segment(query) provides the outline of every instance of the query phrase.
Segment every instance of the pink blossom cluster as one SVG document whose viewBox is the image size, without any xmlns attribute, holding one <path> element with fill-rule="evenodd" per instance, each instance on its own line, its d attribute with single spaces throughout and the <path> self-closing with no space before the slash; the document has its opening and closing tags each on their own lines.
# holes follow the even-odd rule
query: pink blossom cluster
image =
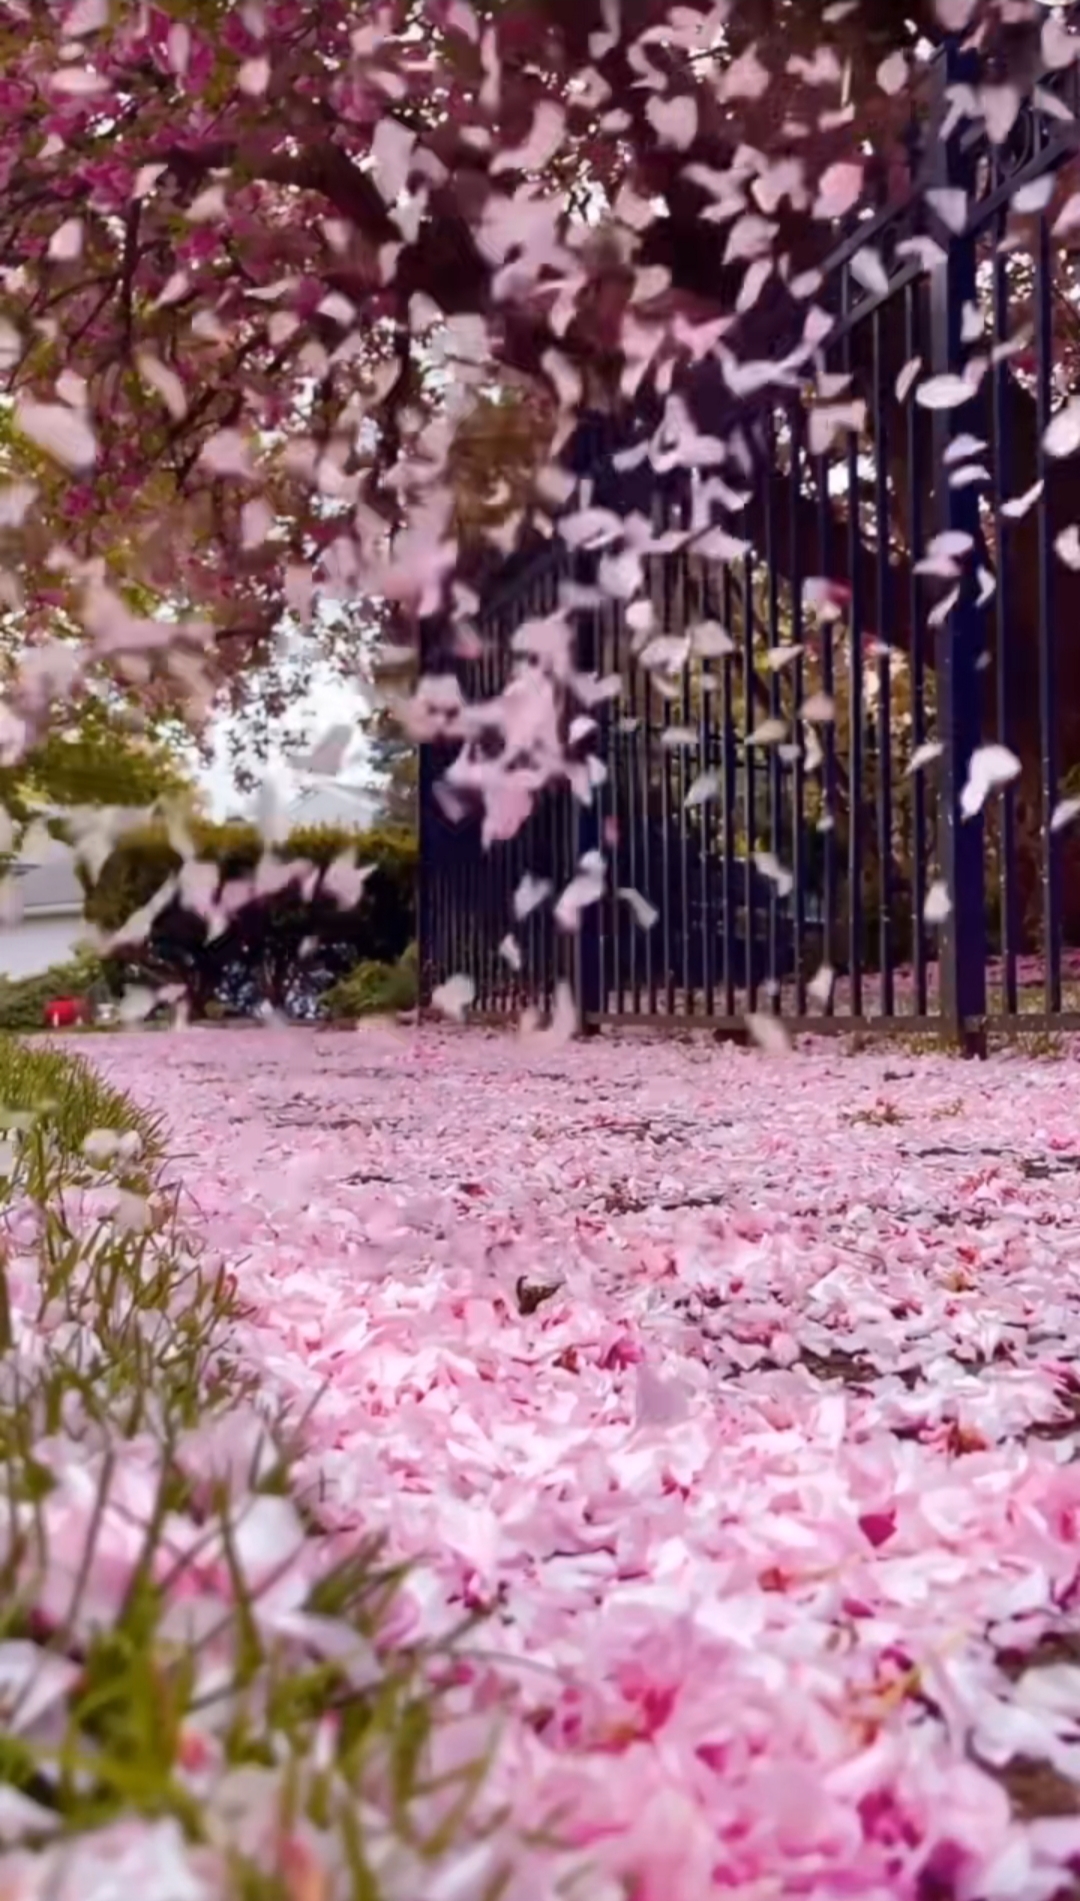
<svg viewBox="0 0 1080 1901">
<path fill-rule="evenodd" d="M 236 1273 L 249 1311 L 239 1342 L 266 1402 L 312 1411 L 302 1466 L 330 1544 L 377 1530 L 415 1564 L 394 1611 L 397 1636 L 441 1635 L 468 1610 L 486 1612 L 465 1642 L 436 1749 L 451 1764 L 486 1737 L 494 1750 L 478 1814 L 505 1819 L 490 1841 L 473 1834 L 424 1894 L 473 1900 L 513 1844 L 513 1901 L 540 1901 L 576 1866 L 590 1896 L 805 1895 L 1034 1901 L 1063 1893 L 1080 1858 L 1080 1667 L 1077 1660 L 1080 1174 L 1075 1063 L 812 1052 L 783 1059 L 692 1042 L 605 1041 L 556 1049 L 494 1037 L 372 1028 L 354 1036 L 280 1032 L 123 1038 L 101 1059 L 110 1077 L 166 1111 L 212 1257 Z"/>
</svg>

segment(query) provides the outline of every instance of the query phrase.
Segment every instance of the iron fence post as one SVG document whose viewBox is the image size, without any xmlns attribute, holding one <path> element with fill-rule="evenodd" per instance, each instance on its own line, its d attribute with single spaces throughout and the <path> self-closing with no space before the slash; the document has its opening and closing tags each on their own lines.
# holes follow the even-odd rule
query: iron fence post
<svg viewBox="0 0 1080 1901">
<path fill-rule="evenodd" d="M 957 601 L 936 629 L 937 736 L 944 749 L 940 762 L 938 853 L 941 876 L 949 893 L 950 909 L 939 936 L 940 1008 L 946 1037 L 970 1054 L 985 1052 L 986 981 L 985 848 L 982 816 L 963 817 L 961 799 L 972 755 L 981 744 L 985 614 L 976 599 L 975 553 L 981 538 L 975 486 L 951 486 L 946 455 L 951 442 L 961 434 L 980 436 L 980 415 L 974 399 L 960 408 L 932 411 L 936 529 L 970 537 L 968 553 L 960 557 L 962 572 Z M 947 236 L 944 260 L 930 277 L 932 375 L 961 374 L 964 367 L 963 313 L 977 305 L 976 237 L 966 232 Z M 934 185 L 971 192 L 973 167 L 958 130 L 945 139 L 939 135 L 949 109 L 948 88 L 973 82 L 972 61 L 951 42 L 939 61 L 933 113 L 930 167 Z"/>
<path fill-rule="evenodd" d="M 603 1007 L 603 956 L 602 941 L 605 899 L 586 905 L 581 914 L 575 944 L 575 991 L 580 1029 L 583 1034 L 595 1032 Z M 576 847 L 578 863 L 588 854 L 603 854 L 602 807 L 600 789 L 594 786 L 592 799 L 588 806 L 576 801 Z M 579 615 L 576 655 L 578 669 L 584 676 L 597 669 L 599 643 L 596 610 L 591 608 Z M 600 745 L 599 736 L 603 731 L 603 714 L 599 709 L 592 715 L 598 719 L 598 734 L 591 739 L 585 751 L 603 756 L 606 748 Z M 578 563 L 575 578 L 582 582 L 596 582 L 586 563 Z"/>
<path fill-rule="evenodd" d="M 439 891 L 439 868 L 436 862 L 439 845 L 435 816 L 435 790 L 442 768 L 438 748 L 430 742 L 421 742 L 418 747 L 417 822 L 418 861 L 416 895 L 417 925 L 418 1001 L 420 1009 L 429 1008 L 432 994 L 439 979 L 436 907 L 441 897 L 445 906 L 447 893 Z M 441 671 L 446 663 L 444 630 L 441 622 L 428 619 L 419 622 L 417 630 L 417 657 L 419 675 Z M 460 902 L 460 894 L 453 890 L 450 903 Z M 442 971 L 443 978 L 451 973 Z"/>
</svg>

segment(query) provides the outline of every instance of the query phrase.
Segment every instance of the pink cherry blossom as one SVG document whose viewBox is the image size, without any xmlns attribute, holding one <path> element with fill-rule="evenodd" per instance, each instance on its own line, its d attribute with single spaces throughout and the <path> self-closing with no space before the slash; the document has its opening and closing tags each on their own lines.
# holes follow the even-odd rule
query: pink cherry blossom
<svg viewBox="0 0 1080 1901">
<path fill-rule="evenodd" d="M 415 1561 L 394 1615 L 398 1637 L 445 1632 L 467 1607 L 487 1613 L 466 1642 L 438 1751 L 450 1762 L 479 1730 L 499 1739 L 482 1799 L 492 1814 L 508 1802 L 516 1848 L 513 1894 L 541 1901 L 558 1861 L 647 1897 L 718 1892 L 918 1897 L 934 1882 L 956 1896 L 1053 1896 L 1080 1844 L 1080 1826 L 1014 1805 L 1013 1765 L 1024 1759 L 1080 1785 L 1080 1669 L 1051 1660 L 1074 1620 L 1080 1477 L 1072 1456 L 1080 1407 L 1080 1301 L 1073 1262 L 1080 1226 L 1075 1055 L 1052 1063 L 1005 1056 L 974 1068 L 946 1058 L 807 1049 L 784 1059 L 702 1045 L 627 1040 L 542 1049 L 485 1033 L 374 1028 L 355 1034 L 190 1032 L 103 1045 L 102 1068 L 168 1117 L 213 1258 L 235 1273 L 248 1311 L 239 1340 L 265 1400 L 312 1413 L 302 1465 L 332 1544 L 374 1530 Z M 292 1628 L 288 1578 L 267 1610 Z M 526 1850 L 521 1838 L 546 1818 L 553 1844 Z"/>
</svg>

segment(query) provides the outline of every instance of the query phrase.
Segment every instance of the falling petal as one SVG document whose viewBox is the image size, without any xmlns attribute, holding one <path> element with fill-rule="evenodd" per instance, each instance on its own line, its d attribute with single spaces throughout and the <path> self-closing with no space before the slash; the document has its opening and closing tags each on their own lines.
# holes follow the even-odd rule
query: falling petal
<svg viewBox="0 0 1080 1901">
<path fill-rule="evenodd" d="M 1052 237 L 1059 238 L 1065 236 L 1080 227 L 1080 192 L 1074 192 L 1066 201 L 1059 213 L 1052 227 Z"/>
<path fill-rule="evenodd" d="M 780 1056 L 791 1054 L 793 1047 L 791 1039 L 781 1019 L 769 1013 L 755 1012 L 747 1015 L 745 1019 L 747 1029 L 754 1043 L 767 1055 Z"/>
<path fill-rule="evenodd" d="M 671 100 L 653 95 L 646 107 L 646 115 L 661 142 L 685 151 L 693 142 L 698 129 L 698 108 L 696 100 L 692 95 L 684 95 Z"/>
<path fill-rule="evenodd" d="M 926 201 L 949 231 L 955 235 L 961 234 L 966 227 L 968 215 L 968 199 L 966 191 L 955 187 L 938 187 L 928 189 L 925 194 Z"/>
<path fill-rule="evenodd" d="M 1080 445 L 1080 398 L 1074 397 L 1065 403 L 1052 418 L 1044 433 L 1043 446 L 1046 453 L 1055 458 L 1063 458 L 1072 455 Z"/>
<path fill-rule="evenodd" d="M 896 398 L 899 403 L 905 402 L 921 371 L 923 360 L 919 355 L 907 362 L 896 377 L 895 392 Z"/>
<path fill-rule="evenodd" d="M 84 238 L 84 230 L 83 221 L 78 218 L 70 218 L 60 225 L 50 238 L 48 249 L 48 256 L 57 261 L 70 261 L 79 257 L 82 253 Z"/>
<path fill-rule="evenodd" d="M 774 854 L 766 851 L 759 851 L 754 853 L 754 863 L 760 874 L 776 887 L 778 896 L 783 897 L 790 894 L 794 886 L 794 878 L 792 873 L 780 864 Z"/>
<path fill-rule="evenodd" d="M 1056 179 L 1053 173 L 1046 173 L 1041 177 L 1031 180 L 1019 187 L 1013 195 L 1011 202 L 1012 210 L 1019 215 L 1031 215 L 1042 211 L 1050 201 L 1056 188 Z"/>
<path fill-rule="evenodd" d="M 515 918 L 519 923 L 548 898 L 553 888 L 551 881 L 546 879 L 537 879 L 525 872 L 514 894 L 513 909 Z"/>
<path fill-rule="evenodd" d="M 658 920 L 659 914 L 657 908 L 635 889 L 627 887 L 620 887 L 617 895 L 627 904 L 640 928 L 647 931 L 652 929 Z"/>
<path fill-rule="evenodd" d="M 776 744 L 786 739 L 788 735 L 788 728 L 784 721 L 776 718 L 767 718 L 758 725 L 745 741 L 746 745 L 769 745 Z"/>
<path fill-rule="evenodd" d="M 159 395 L 174 420 L 181 421 L 187 414 L 187 398 L 182 379 L 177 373 L 148 352 L 140 352 L 136 358 L 136 367 L 144 383 Z"/>
<path fill-rule="evenodd" d="M 736 651 L 736 644 L 721 624 L 715 621 L 702 621 L 691 629 L 690 637 L 692 651 L 701 658 L 706 659 L 720 658 L 732 654 Z"/>
<path fill-rule="evenodd" d="M 86 471 L 93 467 L 97 454 L 96 436 L 88 420 L 75 410 L 61 404 L 38 403 L 21 398 L 15 405 L 14 420 L 19 431 L 54 460 L 76 471 Z"/>
<path fill-rule="evenodd" d="M 929 741 L 922 744 L 915 750 L 907 768 L 908 775 L 914 774 L 943 755 L 944 747 L 938 742 Z"/>
<path fill-rule="evenodd" d="M 897 50 L 882 61 L 878 67 L 876 75 L 878 85 L 887 95 L 892 96 L 902 92 L 908 81 L 909 71 L 907 58 L 903 51 Z"/>
<path fill-rule="evenodd" d="M 466 975 L 456 974 L 434 989 L 431 1000 L 434 1008 L 442 1014 L 458 1022 L 463 1021 L 465 1015 L 475 999 L 476 990 L 474 981 Z"/>
<path fill-rule="evenodd" d="M 1015 124 L 1022 105 L 1022 98 L 1018 87 L 1008 84 L 995 85 L 984 85 L 979 90 L 979 101 L 984 115 L 988 137 L 994 145 L 1004 145 Z"/>
<path fill-rule="evenodd" d="M 951 915 L 952 906 L 947 887 L 943 880 L 937 880 L 932 883 L 927 893 L 923 910 L 924 921 L 930 924 L 941 924 Z"/>
<path fill-rule="evenodd" d="M 811 1001 L 817 1004 L 823 1009 L 827 1009 L 832 997 L 835 984 L 835 973 L 832 967 L 823 963 L 807 985 L 807 994 Z"/>
<path fill-rule="evenodd" d="M 851 162 L 838 162 L 828 167 L 821 177 L 818 197 L 814 206 L 814 218 L 832 221 L 844 217 L 858 202 L 863 186 L 863 167 Z"/>
<path fill-rule="evenodd" d="M 238 74 L 238 83 L 240 90 L 252 97 L 260 97 L 266 92 L 269 82 L 271 69 L 269 60 L 264 56 L 256 56 L 242 62 Z"/>
<path fill-rule="evenodd" d="M 918 386 L 914 398 L 920 406 L 933 410 L 948 410 L 969 402 L 975 393 L 971 385 L 964 377 L 946 372 L 930 378 Z"/>
<path fill-rule="evenodd" d="M 214 184 L 199 193 L 188 207 L 185 214 L 190 223 L 211 223 L 223 218 L 228 210 L 224 185 Z"/>
<path fill-rule="evenodd" d="M 850 260 L 849 268 L 852 275 L 861 286 L 873 295 L 885 296 L 889 289 L 889 276 L 879 251 L 868 245 L 859 249 Z"/>
<path fill-rule="evenodd" d="M 693 808 L 704 804 L 716 796 L 719 789 L 719 776 L 716 772 L 708 771 L 700 774 L 694 779 L 688 790 L 685 800 L 686 808 Z"/>
<path fill-rule="evenodd" d="M 247 439 L 236 430 L 226 429 L 215 433 L 203 445 L 199 459 L 201 465 L 217 476 L 235 476 L 242 479 L 250 477 L 253 472 L 250 449 Z"/>
<path fill-rule="evenodd" d="M 564 141 L 566 128 L 566 116 L 562 108 L 550 101 L 542 101 L 537 107 L 529 135 L 521 146 L 499 152 L 492 161 L 491 171 L 494 175 L 504 171 L 536 172 L 543 170 L 555 156 Z"/>
<path fill-rule="evenodd" d="M 1040 479 L 1030 488 L 1021 495 L 1002 503 L 1001 510 L 1002 514 L 1011 519 L 1018 519 L 1023 517 L 1041 496 L 1045 485 L 1044 479 Z"/>
<path fill-rule="evenodd" d="M 990 792 L 1014 780 L 1021 772 L 1021 761 L 1011 750 L 999 744 L 991 744 L 974 750 L 969 763 L 968 777 L 961 794 L 961 811 L 964 818 L 972 818 L 981 811 Z"/>
</svg>

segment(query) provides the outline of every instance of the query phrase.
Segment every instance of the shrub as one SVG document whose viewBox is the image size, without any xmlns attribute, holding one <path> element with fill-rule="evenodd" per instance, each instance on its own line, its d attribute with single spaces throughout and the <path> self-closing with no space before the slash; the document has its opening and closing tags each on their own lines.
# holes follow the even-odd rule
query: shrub
<svg viewBox="0 0 1080 1901">
<path fill-rule="evenodd" d="M 100 960 L 90 954 L 85 954 L 40 973 L 18 979 L 0 978 L 0 1032 L 28 1032 L 41 1029 L 46 1006 L 51 1000 L 63 996 L 86 997 L 90 991 L 102 985 L 105 976 Z"/>
<path fill-rule="evenodd" d="M 325 993 L 323 1004 L 326 1014 L 332 1017 L 351 1020 L 371 1015 L 388 1015 L 415 1009 L 418 1001 L 418 962 L 417 949 L 414 943 L 395 963 L 365 959 L 351 972 Z"/>
<path fill-rule="evenodd" d="M 0 1882 L 20 1892 L 97 1892 L 103 1866 L 150 1894 L 211 1894 L 223 1901 L 275 1901 L 308 1893 L 400 1901 L 430 1890 L 436 1862 L 452 1851 L 483 1765 L 459 1750 L 457 1768 L 435 1781 L 430 1749 L 443 1693 L 434 1686 L 434 1659 L 386 1636 L 400 1580 L 372 1539 L 333 1556 L 292 1476 L 299 1434 L 270 1416 L 236 1356 L 237 1293 L 229 1275 L 206 1270 L 184 1229 L 182 1197 L 168 1176 L 164 1129 L 66 1050 L 0 1041 L 0 1469 L 5 1499 L 0 1542 L 0 1793 L 8 1851 L 0 1860 Z"/>
<path fill-rule="evenodd" d="M 391 962 L 400 956 L 415 932 L 416 841 L 410 834 L 386 830 L 364 834 L 332 828 L 299 829 L 271 853 L 254 826 L 193 826 L 190 838 L 195 858 L 185 866 L 171 829 L 161 824 L 131 832 L 119 842 L 88 891 L 87 918 L 114 938 L 115 953 L 128 975 L 141 982 L 185 984 L 193 1015 L 204 1015 L 209 1002 L 249 1009 L 262 999 L 280 1010 L 302 1010 L 355 966 L 358 958 Z M 374 868 L 353 902 L 332 868 L 342 861 Z"/>
</svg>

